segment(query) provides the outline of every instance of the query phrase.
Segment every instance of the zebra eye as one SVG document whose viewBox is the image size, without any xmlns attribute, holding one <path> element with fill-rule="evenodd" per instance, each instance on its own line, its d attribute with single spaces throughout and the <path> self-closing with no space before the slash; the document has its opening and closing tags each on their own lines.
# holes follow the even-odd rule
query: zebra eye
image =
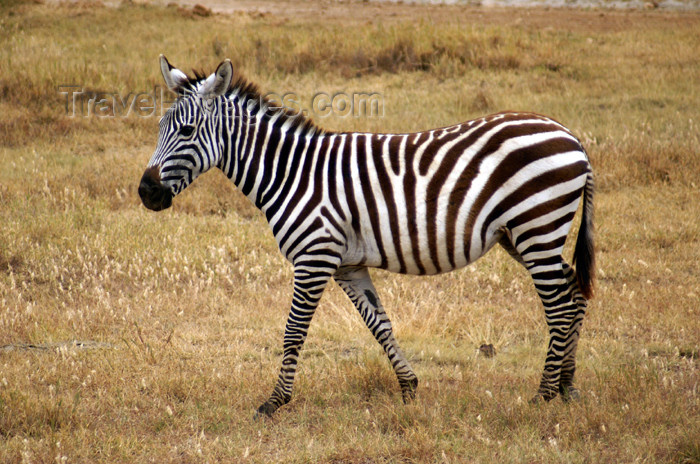
<svg viewBox="0 0 700 464">
<path fill-rule="evenodd" d="M 195 129 L 194 126 L 190 125 L 184 125 L 179 128 L 179 134 L 184 137 L 188 137 L 192 135 Z"/>
</svg>

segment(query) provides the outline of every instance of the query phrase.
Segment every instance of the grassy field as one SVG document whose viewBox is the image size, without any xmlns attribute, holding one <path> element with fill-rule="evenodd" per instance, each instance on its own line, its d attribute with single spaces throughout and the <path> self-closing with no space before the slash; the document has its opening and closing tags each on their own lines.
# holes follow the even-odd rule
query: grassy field
<svg viewBox="0 0 700 464">
<path fill-rule="evenodd" d="M 244 13 L 202 16 L 189 9 L 126 4 L 115 9 L 88 4 L 61 6 L 1 1 L 0 10 L 0 308 L 0 463 L 252 462 L 318 463 L 696 463 L 700 462 L 700 55 L 700 14 L 691 13 L 492 9 L 343 3 L 352 15 L 333 14 L 334 4 L 318 3 L 319 15 Z M 253 421 L 253 411 L 271 392 L 279 367 L 282 332 L 291 295 L 291 267 L 279 254 L 264 219 L 219 171 L 207 174 L 176 199 L 172 209 L 156 214 L 142 207 L 135 189 L 156 142 L 158 118 L 124 113 L 136 93 L 158 93 L 161 80 L 156 57 L 162 52 L 180 68 L 212 70 L 225 56 L 266 91 L 294 93 L 307 110 L 317 92 L 376 92 L 382 96 L 382 116 L 314 118 L 323 127 L 340 130 L 409 131 L 445 125 L 503 109 L 538 111 L 555 117 L 577 133 L 588 148 L 597 177 L 596 218 L 599 287 L 584 324 L 577 376 L 583 399 L 575 404 L 527 404 L 537 387 L 547 345 L 543 312 L 525 272 L 500 249 L 460 272 L 427 279 L 376 272 L 372 273 L 400 342 L 421 380 L 416 402 L 403 406 L 392 370 L 349 301 L 335 285 L 325 293 L 303 352 L 293 400 L 271 420 Z M 493 343 L 498 354 L 489 360 L 477 354 L 481 343 Z M 68 85 L 85 94 L 67 100 Z"/>
</svg>

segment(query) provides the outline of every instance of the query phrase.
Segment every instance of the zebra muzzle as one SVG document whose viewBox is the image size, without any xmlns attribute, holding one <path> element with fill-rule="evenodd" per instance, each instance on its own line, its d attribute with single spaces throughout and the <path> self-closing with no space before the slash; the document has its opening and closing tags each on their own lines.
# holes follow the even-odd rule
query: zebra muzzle
<svg viewBox="0 0 700 464">
<path fill-rule="evenodd" d="M 146 169 L 139 185 L 138 192 L 144 206 L 149 209 L 155 211 L 160 211 L 171 206 L 172 202 L 172 193 L 170 189 L 162 184 L 160 180 L 160 176 L 158 168 L 154 166 Z"/>
</svg>

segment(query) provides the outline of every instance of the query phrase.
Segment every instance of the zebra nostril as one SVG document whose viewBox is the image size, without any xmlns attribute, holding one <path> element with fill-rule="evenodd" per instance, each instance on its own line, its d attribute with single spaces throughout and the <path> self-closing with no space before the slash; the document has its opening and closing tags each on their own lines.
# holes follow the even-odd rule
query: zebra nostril
<svg viewBox="0 0 700 464">
<path fill-rule="evenodd" d="M 141 180 L 138 188 L 138 192 L 143 204 L 149 209 L 157 211 L 167 208 L 172 204 L 172 194 L 169 189 L 161 184 L 157 168 L 148 168 L 144 174 Z"/>
<path fill-rule="evenodd" d="M 158 185 L 152 179 L 144 177 L 140 183 L 138 190 L 139 195 L 143 201 L 155 199 L 155 198 L 159 193 Z"/>
</svg>

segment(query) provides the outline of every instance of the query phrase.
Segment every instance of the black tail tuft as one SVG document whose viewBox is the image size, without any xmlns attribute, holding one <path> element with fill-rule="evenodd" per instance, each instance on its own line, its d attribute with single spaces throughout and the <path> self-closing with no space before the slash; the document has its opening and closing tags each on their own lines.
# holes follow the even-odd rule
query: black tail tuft
<svg viewBox="0 0 700 464">
<path fill-rule="evenodd" d="M 577 280 L 579 288 L 584 298 L 588 299 L 592 298 L 594 292 L 595 270 L 595 255 L 593 233 L 593 197 L 594 185 L 592 172 L 589 172 L 584 189 L 583 198 L 584 199 L 581 223 L 576 241 L 573 259 L 576 268 Z"/>
</svg>

